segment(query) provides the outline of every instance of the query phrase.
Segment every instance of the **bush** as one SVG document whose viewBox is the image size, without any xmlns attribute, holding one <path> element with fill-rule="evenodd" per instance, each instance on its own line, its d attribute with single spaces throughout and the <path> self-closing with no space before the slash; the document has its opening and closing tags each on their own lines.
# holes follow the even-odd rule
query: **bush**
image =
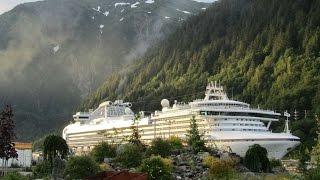
<svg viewBox="0 0 320 180">
<path fill-rule="evenodd" d="M 140 165 L 143 157 L 143 152 L 140 146 L 131 143 L 127 143 L 129 144 L 120 145 L 117 150 L 116 153 L 116 161 L 120 163 L 123 166 L 127 168 L 136 167 Z"/>
<path fill-rule="evenodd" d="M 166 156 L 170 155 L 171 149 L 172 149 L 170 144 L 169 141 L 161 139 L 162 138 L 157 138 L 155 139 L 151 142 L 151 146 L 149 147 L 148 154 L 159 155 L 163 157 L 168 157 Z"/>
<path fill-rule="evenodd" d="M 312 169 L 305 173 L 307 174 L 304 175 L 304 179 L 307 180 L 319 180 L 320 178 L 320 168 L 318 167 L 313 169 Z"/>
<path fill-rule="evenodd" d="M 148 179 L 151 180 L 167 180 L 172 179 L 171 173 L 172 171 L 172 163 L 170 159 L 162 158 L 159 156 L 151 156 L 151 157 L 144 160 L 139 168 L 139 171 L 148 173 Z"/>
<path fill-rule="evenodd" d="M 270 172 L 270 164 L 269 160 L 267 156 L 267 150 L 259 145 L 257 144 L 253 144 L 255 145 L 250 146 L 247 152 L 246 153 L 244 160 L 244 165 L 253 172 Z"/>
<path fill-rule="evenodd" d="M 33 176 L 36 178 L 42 178 L 47 177 L 51 175 L 51 171 L 52 171 L 51 165 L 49 161 L 44 160 L 44 161 L 41 162 L 36 165 L 33 169 Z"/>
<path fill-rule="evenodd" d="M 170 136 L 168 140 L 168 141 L 171 146 L 172 150 L 179 150 L 183 148 L 182 140 L 178 137 L 176 136 Z"/>
<path fill-rule="evenodd" d="M 13 168 L 20 168 L 21 166 L 20 165 L 16 163 L 12 163 L 10 167 Z"/>
<path fill-rule="evenodd" d="M 270 162 L 270 166 L 271 168 L 278 167 L 282 167 L 282 164 L 280 160 L 276 159 L 271 159 Z"/>
<path fill-rule="evenodd" d="M 104 162 L 104 158 L 114 158 L 116 155 L 116 150 L 115 146 L 111 145 L 110 145 L 106 142 L 102 142 L 93 148 L 93 149 L 91 153 L 93 157 L 96 162 L 100 163 Z"/>
<path fill-rule="evenodd" d="M 65 179 L 83 179 L 83 178 L 97 174 L 99 170 L 99 166 L 98 165 L 91 157 L 87 156 L 74 156 L 76 157 L 71 157 L 68 161 L 66 165 L 66 168 L 64 173 L 65 177 Z"/>
<path fill-rule="evenodd" d="M 17 172 L 9 172 L 9 173 L 0 179 L 5 180 L 28 180 L 28 177 L 22 175 Z"/>
<path fill-rule="evenodd" d="M 240 162 L 233 158 L 226 158 L 222 160 L 214 157 L 212 156 L 208 156 L 203 159 L 203 164 L 209 168 L 209 178 L 224 178 L 228 179 L 232 177 L 233 177 L 235 171 L 234 170 L 235 165 Z"/>
</svg>

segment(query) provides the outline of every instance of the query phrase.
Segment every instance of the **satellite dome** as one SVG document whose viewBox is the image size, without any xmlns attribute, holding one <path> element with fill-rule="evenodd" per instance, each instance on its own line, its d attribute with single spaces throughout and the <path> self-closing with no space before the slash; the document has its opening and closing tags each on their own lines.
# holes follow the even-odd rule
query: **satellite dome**
<svg viewBox="0 0 320 180">
<path fill-rule="evenodd" d="M 170 103 L 168 99 L 162 99 L 161 101 L 161 105 L 164 109 L 164 107 L 169 107 L 170 105 Z"/>
<path fill-rule="evenodd" d="M 126 107 L 125 110 L 125 114 L 132 114 L 132 110 L 130 108 Z"/>
</svg>

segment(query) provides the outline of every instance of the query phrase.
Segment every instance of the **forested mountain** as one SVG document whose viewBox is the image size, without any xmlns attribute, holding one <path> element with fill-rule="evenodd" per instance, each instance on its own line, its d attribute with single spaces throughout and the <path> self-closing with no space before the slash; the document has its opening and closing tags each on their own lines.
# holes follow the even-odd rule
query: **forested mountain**
<svg viewBox="0 0 320 180">
<path fill-rule="evenodd" d="M 96 90 L 109 74 L 120 69 L 123 65 L 144 54 L 147 48 L 160 40 L 174 29 L 182 22 L 190 16 L 204 10 L 210 4 L 202 3 L 191 0 L 93 0 L 46 0 L 37 2 L 23 4 L 0 16 L 0 105 L 7 104 L 12 104 L 15 115 L 18 139 L 27 139 L 47 133 L 68 122 L 72 117 L 73 110 L 84 97 Z"/>
<path fill-rule="evenodd" d="M 203 97 L 203 92 L 208 81 L 213 80 L 219 80 L 227 88 L 229 96 L 250 103 L 255 106 L 282 111 L 287 110 L 293 114 L 294 109 L 299 112 L 299 120 L 292 123 L 294 133 L 301 137 L 303 141 L 307 141 L 308 147 L 312 145 L 313 138 L 315 131 L 313 118 L 315 112 L 320 113 L 320 1 L 316 0 L 222 0 L 215 3 L 204 12 L 187 20 L 177 30 L 156 46 L 150 49 L 144 57 L 138 59 L 129 67 L 109 77 L 103 85 L 85 101 L 79 109 L 83 110 L 94 107 L 104 100 L 124 99 L 133 102 L 134 110 L 154 110 L 160 108 L 160 100 L 165 97 L 182 101 L 187 101 Z M 275 129 L 284 129 L 280 122 Z M 307 118 L 303 118 L 305 109 Z"/>
</svg>

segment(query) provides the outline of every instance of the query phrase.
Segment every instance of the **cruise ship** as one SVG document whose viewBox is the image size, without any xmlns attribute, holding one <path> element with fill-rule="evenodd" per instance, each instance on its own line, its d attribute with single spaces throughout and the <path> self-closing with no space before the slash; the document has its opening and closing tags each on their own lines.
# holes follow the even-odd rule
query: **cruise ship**
<svg viewBox="0 0 320 180">
<path fill-rule="evenodd" d="M 300 139 L 290 133 L 288 119 L 290 115 L 285 112 L 286 121 L 284 131 L 280 133 L 274 133 L 269 129 L 272 122 L 278 121 L 282 114 L 276 112 L 271 110 L 265 110 L 258 108 L 251 108 L 249 104 L 242 102 L 229 99 L 223 87 L 216 82 L 210 82 L 206 88 L 204 99 L 198 99 L 188 103 L 183 103 L 175 101 L 170 106 L 170 101 L 166 99 L 161 100 L 162 110 L 156 111 L 149 116 L 144 116 L 144 112 L 140 112 L 141 118 L 133 125 L 134 114 L 130 107 L 132 103 L 123 102 L 121 99 L 114 102 L 109 101 L 101 103 L 96 110 L 88 112 L 79 112 L 74 115 L 74 122 L 63 129 L 63 136 L 69 146 L 77 153 L 86 153 L 100 142 L 105 141 L 118 144 L 126 142 L 132 131 L 132 127 L 136 126 L 140 133 L 142 141 L 147 144 L 157 137 L 168 138 L 171 136 L 176 136 L 186 140 L 187 131 L 190 127 L 190 119 L 195 117 L 199 130 L 204 136 L 207 146 L 221 150 L 236 153 L 243 158 L 250 145 L 259 144 L 267 149 L 269 158 L 280 159 L 293 149 L 300 143 Z"/>
</svg>

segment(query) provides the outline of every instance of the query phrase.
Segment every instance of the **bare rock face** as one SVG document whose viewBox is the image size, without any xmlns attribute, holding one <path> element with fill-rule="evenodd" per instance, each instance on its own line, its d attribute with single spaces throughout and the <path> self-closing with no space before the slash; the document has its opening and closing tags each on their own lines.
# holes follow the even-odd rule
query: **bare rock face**
<svg viewBox="0 0 320 180">
<path fill-rule="evenodd" d="M 211 155 L 207 152 L 200 153 L 196 155 L 190 152 L 185 152 L 178 155 L 172 155 L 171 158 L 173 161 L 174 167 L 173 174 L 172 172 L 173 179 L 178 179 L 176 180 L 183 179 L 202 179 L 203 177 L 207 177 L 208 173 L 208 169 L 203 165 L 202 161 L 205 156 L 209 155 Z"/>
</svg>

